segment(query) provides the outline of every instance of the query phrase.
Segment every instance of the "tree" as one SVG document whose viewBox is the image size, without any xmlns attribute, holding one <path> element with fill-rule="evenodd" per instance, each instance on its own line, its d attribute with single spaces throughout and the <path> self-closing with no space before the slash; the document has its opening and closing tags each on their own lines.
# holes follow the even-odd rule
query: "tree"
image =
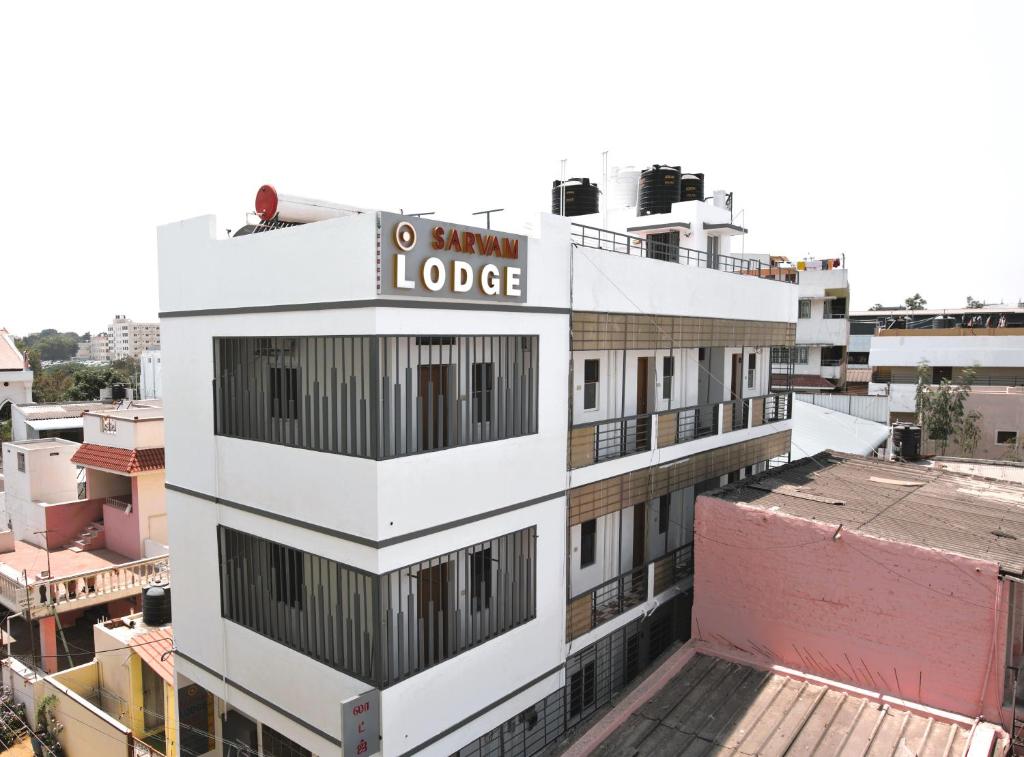
<svg viewBox="0 0 1024 757">
<path fill-rule="evenodd" d="M 907 310 L 920 310 L 924 309 L 928 302 L 918 293 L 915 294 L 905 299 L 905 305 Z"/>
<path fill-rule="evenodd" d="M 876 303 L 869 308 L 869 311 L 878 311 L 887 309 L 885 306 L 879 303 Z"/>
<path fill-rule="evenodd" d="M 973 298 L 972 296 L 968 295 L 966 299 L 967 303 L 965 307 L 973 309 L 984 308 L 984 303 L 980 301 Z"/>
<path fill-rule="evenodd" d="M 945 455 L 949 441 L 954 441 L 964 456 L 970 457 L 975 451 L 980 435 L 979 421 L 982 416 L 975 411 L 967 410 L 966 405 L 976 373 L 975 368 L 962 369 L 960 383 L 956 384 L 945 378 L 936 386 L 932 384 L 932 368 L 925 360 L 918 365 L 917 373 L 916 406 L 920 425 L 927 439 L 938 442 L 940 454 Z"/>
</svg>

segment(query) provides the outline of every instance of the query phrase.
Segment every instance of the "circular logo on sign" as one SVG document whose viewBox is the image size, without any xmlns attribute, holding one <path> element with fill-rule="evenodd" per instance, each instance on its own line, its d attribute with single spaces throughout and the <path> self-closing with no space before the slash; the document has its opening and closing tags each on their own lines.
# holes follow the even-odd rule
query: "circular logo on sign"
<svg viewBox="0 0 1024 757">
<path fill-rule="evenodd" d="M 411 223 L 404 221 L 396 224 L 394 231 L 394 239 L 395 243 L 402 251 L 407 252 L 413 249 L 416 243 L 416 232 Z"/>
</svg>

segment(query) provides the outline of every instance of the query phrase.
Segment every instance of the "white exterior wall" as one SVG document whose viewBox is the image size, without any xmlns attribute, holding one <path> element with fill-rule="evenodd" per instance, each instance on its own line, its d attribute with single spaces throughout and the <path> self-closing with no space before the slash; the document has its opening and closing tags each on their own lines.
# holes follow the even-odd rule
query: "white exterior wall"
<svg viewBox="0 0 1024 757">
<path fill-rule="evenodd" d="M 163 418 L 146 417 L 144 409 L 140 409 L 141 416 L 139 420 L 102 412 L 88 412 L 83 415 L 84 442 L 125 449 L 142 449 L 163 447 L 165 438 Z M 104 431 L 104 418 L 109 418 L 113 423 L 111 431 Z"/>
<path fill-rule="evenodd" d="M 924 360 L 934 366 L 968 367 L 976 365 L 986 368 L 1024 368 L 1024 336 L 918 336 L 871 336 L 869 363 L 872 367 L 915 367 Z"/>
<path fill-rule="evenodd" d="M 162 399 L 162 373 L 161 352 L 157 350 L 145 350 L 140 357 L 140 391 L 142 399 Z"/>
<path fill-rule="evenodd" d="M 19 443 L 4 443 L 3 448 L 5 464 L 4 514 L 0 527 L 6 528 L 9 521 L 14 534 L 14 538 L 42 546 L 46 537 L 33 533 L 45 529 L 45 516 L 43 505 L 78 500 L 77 469 L 70 459 L 80 445 L 71 441 L 46 439 Z M 17 462 L 19 453 L 24 454 L 25 470 L 19 472 Z"/>
</svg>

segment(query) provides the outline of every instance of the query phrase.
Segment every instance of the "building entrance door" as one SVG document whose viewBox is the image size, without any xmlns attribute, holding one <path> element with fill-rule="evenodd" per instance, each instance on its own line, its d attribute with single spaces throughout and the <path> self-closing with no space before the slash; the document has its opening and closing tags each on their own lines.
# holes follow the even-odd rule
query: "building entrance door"
<svg viewBox="0 0 1024 757">
<path fill-rule="evenodd" d="M 645 450 L 650 448 L 650 434 L 651 422 L 648 413 L 650 413 L 649 392 L 650 373 L 649 372 L 650 362 L 648 357 L 638 357 L 636 379 L 637 388 L 636 401 L 636 437 L 635 450 Z"/>
<path fill-rule="evenodd" d="M 417 577 L 417 618 L 421 633 L 422 642 L 420 649 L 422 656 L 420 667 L 432 664 L 447 657 L 448 653 L 448 610 L 449 606 L 448 563 L 440 564 L 419 570 Z"/>
<path fill-rule="evenodd" d="M 742 398 L 743 374 L 742 354 L 737 354 L 732 356 L 731 391 L 731 399 L 736 400 Z"/>
</svg>

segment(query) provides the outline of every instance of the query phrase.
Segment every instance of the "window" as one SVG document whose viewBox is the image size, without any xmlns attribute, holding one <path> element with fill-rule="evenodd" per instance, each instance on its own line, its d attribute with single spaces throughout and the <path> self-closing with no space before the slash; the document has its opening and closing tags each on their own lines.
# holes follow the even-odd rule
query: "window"
<svg viewBox="0 0 1024 757">
<path fill-rule="evenodd" d="M 600 361 L 597 359 L 588 359 L 584 361 L 584 410 L 592 410 L 597 408 L 599 380 L 600 372 Z"/>
<path fill-rule="evenodd" d="M 747 388 L 753 388 L 755 384 L 756 358 L 756 354 L 752 353 L 748 355 L 748 363 Z"/>
<path fill-rule="evenodd" d="M 342 672 L 383 689 L 536 618 L 536 526 L 523 529 L 377 576 L 335 561 L 220 525 L 218 529 L 221 609 L 222 617 Z M 483 624 L 472 611 L 473 600 L 503 609 Z M 491 582 L 491 572 L 504 578 Z"/>
<path fill-rule="evenodd" d="M 1008 445 L 1012 446 L 1017 444 L 1017 440 L 1018 436 L 1016 431 L 996 431 L 996 444 L 1001 445 Z"/>
<path fill-rule="evenodd" d="M 214 337 L 214 432 L 218 435 L 336 454 L 380 460 L 537 433 L 538 397 L 538 336 L 378 336 Z"/>
<path fill-rule="evenodd" d="M 798 306 L 798 318 L 803 319 L 807 319 L 811 317 L 811 300 L 807 299 L 800 299 Z"/>
<path fill-rule="evenodd" d="M 932 367 L 932 384 L 939 384 L 943 381 L 952 382 L 953 375 L 952 374 L 952 367 Z"/>
<path fill-rule="evenodd" d="M 594 704 L 596 692 L 596 664 L 594 660 L 584 664 L 581 670 L 577 671 L 571 675 L 569 687 L 569 709 L 570 717 L 580 716 L 584 708 Z"/>
<path fill-rule="evenodd" d="M 25 472 L 26 468 L 25 457 L 25 453 L 21 452 L 17 452 L 17 468 L 19 472 Z"/>
<path fill-rule="evenodd" d="M 470 554 L 471 609 L 477 611 L 489 608 L 492 594 L 492 572 L 491 568 L 492 560 L 491 547 Z"/>
<path fill-rule="evenodd" d="M 587 567 L 594 564 L 596 560 L 596 519 L 592 519 L 581 523 L 581 530 L 580 567 Z"/>
<path fill-rule="evenodd" d="M 270 417 L 279 419 L 296 420 L 299 416 L 299 401 L 298 370 L 294 368 L 288 368 L 272 367 L 270 371 Z"/>
<path fill-rule="evenodd" d="M 706 348 L 700 347 L 698 350 L 698 360 L 703 362 L 706 358 Z"/>
<path fill-rule="evenodd" d="M 494 365 L 491 361 L 487 363 L 474 363 L 472 367 L 472 384 L 471 388 L 473 408 L 473 419 L 475 423 L 490 422 L 492 418 L 494 375 Z"/>
<path fill-rule="evenodd" d="M 808 360 L 808 347 L 803 346 L 788 347 L 780 347 L 772 348 L 771 357 L 772 363 L 779 364 L 786 364 L 792 362 L 796 364 L 807 364 Z"/>
<path fill-rule="evenodd" d="M 671 495 L 664 495 L 659 498 L 659 511 L 658 534 L 666 534 L 668 529 L 670 518 Z"/>
<path fill-rule="evenodd" d="M 655 259 L 678 262 L 680 238 L 678 231 L 651 234 L 647 236 L 647 241 L 648 257 Z"/>
<path fill-rule="evenodd" d="M 719 255 L 721 247 L 721 238 L 716 235 L 709 234 L 707 237 L 707 268 L 718 268 Z"/>
<path fill-rule="evenodd" d="M 304 748 L 266 725 L 262 723 L 262 754 L 266 757 L 312 757 L 311 751 Z"/>
<path fill-rule="evenodd" d="M 662 393 L 663 399 L 671 401 L 672 390 L 672 386 L 674 378 L 674 356 L 663 357 L 662 386 Z"/>
</svg>

